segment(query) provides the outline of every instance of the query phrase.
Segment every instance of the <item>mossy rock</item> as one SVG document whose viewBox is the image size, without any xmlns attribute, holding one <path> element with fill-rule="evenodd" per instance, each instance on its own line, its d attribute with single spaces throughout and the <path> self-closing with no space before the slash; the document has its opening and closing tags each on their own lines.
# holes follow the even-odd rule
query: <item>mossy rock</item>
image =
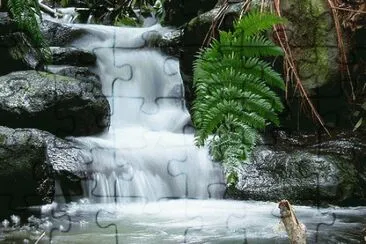
<svg viewBox="0 0 366 244">
<path fill-rule="evenodd" d="M 281 9 L 284 16 L 290 21 L 286 28 L 290 46 L 293 52 L 293 56 L 298 68 L 298 72 L 305 88 L 309 90 L 320 87 L 330 82 L 339 81 L 339 72 L 340 64 L 337 34 L 335 27 L 331 10 L 326 1 L 304 0 L 285 0 L 281 2 Z"/>
</svg>

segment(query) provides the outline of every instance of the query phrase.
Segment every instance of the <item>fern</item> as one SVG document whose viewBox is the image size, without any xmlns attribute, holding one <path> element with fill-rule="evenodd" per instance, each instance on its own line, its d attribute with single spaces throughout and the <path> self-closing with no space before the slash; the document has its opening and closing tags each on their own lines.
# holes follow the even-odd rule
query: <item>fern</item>
<svg viewBox="0 0 366 244">
<path fill-rule="evenodd" d="M 260 59 L 262 57 L 283 55 L 283 51 L 265 36 L 260 34 L 276 24 L 285 22 L 285 20 L 275 15 L 262 13 L 255 11 L 249 13 L 234 23 L 234 32 L 228 32 L 220 31 L 218 40 L 214 40 L 208 48 L 200 51 L 194 64 L 194 72 L 193 81 L 196 97 L 193 103 L 193 120 L 197 129 L 196 136 L 196 144 L 201 146 L 207 143 L 208 138 L 213 134 L 209 141 L 210 151 L 214 159 L 222 161 L 226 168 L 228 182 L 233 183 L 237 177 L 234 168 L 248 158 L 257 141 L 258 131 L 264 129 L 269 121 L 279 126 L 278 113 L 282 111 L 283 107 L 281 100 L 271 88 L 285 89 L 284 82 L 280 74 L 274 71 L 269 63 Z"/>
<path fill-rule="evenodd" d="M 45 59 L 43 60 L 49 61 L 51 56 L 49 48 L 41 33 L 39 24 L 38 19 L 42 20 L 41 10 L 39 5 L 38 0 L 8 0 L 8 8 L 14 20 L 22 31 L 26 32 L 30 37 L 33 45 L 37 48 L 40 58 Z"/>
</svg>

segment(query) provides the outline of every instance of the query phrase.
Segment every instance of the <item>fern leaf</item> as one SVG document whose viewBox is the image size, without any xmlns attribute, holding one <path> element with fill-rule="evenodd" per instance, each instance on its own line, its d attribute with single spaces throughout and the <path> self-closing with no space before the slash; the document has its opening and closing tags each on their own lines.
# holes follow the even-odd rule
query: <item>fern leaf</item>
<svg viewBox="0 0 366 244">
<path fill-rule="evenodd" d="M 260 13 L 260 12 L 256 10 L 256 11 L 249 12 L 245 17 L 238 21 L 234 24 L 234 28 L 242 35 L 246 37 L 250 37 L 263 31 L 270 29 L 273 25 L 286 23 L 286 20 L 274 14 L 270 13 Z"/>
<path fill-rule="evenodd" d="M 215 135 L 207 142 L 210 146 L 210 152 L 215 159 L 222 161 L 229 171 L 229 175 L 235 175 L 234 169 L 245 159 L 249 157 L 250 153 L 257 141 L 259 130 L 265 128 L 267 120 L 279 126 L 278 112 L 282 112 L 283 106 L 280 99 L 270 88 L 277 88 L 284 89 L 284 82 L 280 74 L 273 70 L 270 64 L 260 59 L 262 57 L 283 55 L 282 50 L 265 37 L 261 36 L 260 32 L 269 28 L 274 24 L 283 22 L 284 20 L 276 16 L 253 12 L 237 22 L 233 32 L 220 32 L 218 40 L 214 40 L 209 47 L 199 52 L 194 63 L 193 83 L 196 97 L 193 103 L 193 121 L 196 128 L 196 144 L 201 145 L 206 143 L 210 135 Z"/>
</svg>

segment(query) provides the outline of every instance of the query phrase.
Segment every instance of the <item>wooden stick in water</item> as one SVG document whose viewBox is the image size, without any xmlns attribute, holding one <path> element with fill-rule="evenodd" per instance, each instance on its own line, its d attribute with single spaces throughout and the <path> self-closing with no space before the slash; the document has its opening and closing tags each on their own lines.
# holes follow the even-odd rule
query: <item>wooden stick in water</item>
<svg viewBox="0 0 366 244">
<path fill-rule="evenodd" d="M 287 233 L 289 237 L 290 241 L 291 244 L 306 244 L 306 226 L 300 222 L 298 221 L 290 203 L 286 200 L 282 200 L 279 204 L 281 219 L 285 227 Z"/>
<path fill-rule="evenodd" d="M 43 232 L 41 236 L 36 240 L 35 244 L 38 244 L 40 240 L 44 237 L 46 232 Z"/>
</svg>

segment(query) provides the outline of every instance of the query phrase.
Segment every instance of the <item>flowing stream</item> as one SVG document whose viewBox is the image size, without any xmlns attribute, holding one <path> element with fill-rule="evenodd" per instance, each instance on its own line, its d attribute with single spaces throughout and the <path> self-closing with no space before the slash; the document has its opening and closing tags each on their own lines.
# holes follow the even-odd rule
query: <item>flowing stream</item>
<svg viewBox="0 0 366 244">
<path fill-rule="evenodd" d="M 85 183 L 87 198 L 65 206 L 62 211 L 49 216 L 53 225 L 50 232 L 53 243 L 288 243 L 286 232 L 280 226 L 279 210 L 276 203 L 245 201 L 234 201 L 222 199 L 225 188 L 225 182 L 221 167 L 210 160 L 207 149 L 194 147 L 194 132 L 191 126 L 190 116 L 185 106 L 184 95 L 178 60 L 168 57 L 156 50 L 147 47 L 148 40 L 169 30 L 158 25 L 142 28 L 115 27 L 96 25 L 71 24 L 72 28 L 82 29 L 85 35 L 73 42 L 71 46 L 95 52 L 97 59 L 97 65 L 89 68 L 101 77 L 103 92 L 109 100 L 112 112 L 111 125 L 108 131 L 96 137 L 80 137 L 75 139 L 89 147 L 93 155 L 93 161 L 90 165 L 93 179 Z M 362 224 L 365 224 L 366 209 L 360 208 L 334 208 L 320 209 L 312 207 L 295 206 L 298 218 L 307 225 L 310 243 L 359 243 Z"/>
</svg>

